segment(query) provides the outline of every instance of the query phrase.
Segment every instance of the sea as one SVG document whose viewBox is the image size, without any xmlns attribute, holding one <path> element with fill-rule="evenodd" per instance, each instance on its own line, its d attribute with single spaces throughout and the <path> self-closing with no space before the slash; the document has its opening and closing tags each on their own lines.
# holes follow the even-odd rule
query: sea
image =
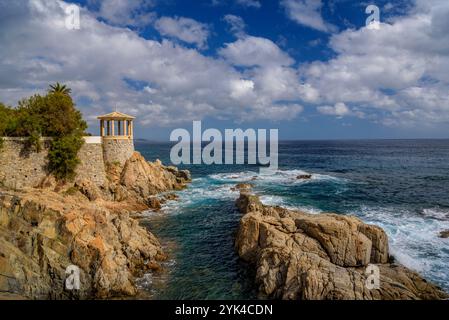
<svg viewBox="0 0 449 320">
<path fill-rule="evenodd" d="M 390 250 L 396 261 L 420 273 L 427 279 L 437 284 L 449 292 L 449 239 L 439 238 L 439 232 L 449 229 L 449 140 L 344 140 L 338 141 L 285 141 L 279 143 L 279 169 L 269 174 L 260 174 L 258 165 L 181 165 L 180 168 L 190 170 L 194 179 L 187 189 L 178 192 L 179 200 L 166 203 L 160 212 L 145 212 L 141 223 L 158 237 L 169 257 L 163 264 L 164 271 L 154 274 L 148 274 L 138 280 L 138 287 L 151 299 L 256 299 L 257 293 L 254 284 L 254 271 L 237 257 L 234 247 L 234 239 L 241 216 L 234 204 L 239 194 L 231 189 L 239 182 L 250 182 L 264 204 L 298 209 L 315 214 L 326 212 L 357 216 L 367 223 L 376 224 L 388 233 Z M 159 159 L 169 166 L 171 144 L 149 142 L 138 140 L 135 148 L 151 161 Z M 307 173 L 312 175 L 311 180 L 297 180 L 296 176 Z"/>
</svg>

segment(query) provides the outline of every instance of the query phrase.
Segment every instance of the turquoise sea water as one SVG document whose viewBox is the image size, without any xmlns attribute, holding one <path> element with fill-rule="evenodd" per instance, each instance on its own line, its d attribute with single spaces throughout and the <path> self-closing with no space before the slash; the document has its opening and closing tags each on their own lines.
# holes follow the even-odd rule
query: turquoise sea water
<svg viewBox="0 0 449 320">
<path fill-rule="evenodd" d="M 440 231 L 449 229 L 449 140 L 371 140 L 367 141 L 313 141 L 281 142 L 279 148 L 279 170 L 270 175 L 259 175 L 258 166 L 238 165 L 195 165 L 184 167 L 192 171 L 193 181 L 189 188 L 179 192 L 180 200 L 168 203 L 160 213 L 149 213 L 143 222 L 160 239 L 171 258 L 165 263 L 166 271 L 156 276 L 146 276 L 139 284 L 156 299 L 249 299 L 257 297 L 252 282 L 251 270 L 237 258 L 233 246 L 233 240 L 241 215 L 235 210 L 234 201 L 239 195 L 230 188 L 240 182 L 251 182 L 264 203 L 300 209 L 313 213 L 330 212 L 356 215 L 366 222 L 376 224 L 384 228 L 389 236 L 391 252 L 399 262 L 418 271 L 426 277 L 449 291 L 449 240 L 437 237 Z M 165 164 L 169 164 L 170 144 L 136 142 L 136 148 L 149 160 L 161 159 Z M 311 181 L 298 181 L 295 177 L 304 171 L 313 175 Z"/>
</svg>

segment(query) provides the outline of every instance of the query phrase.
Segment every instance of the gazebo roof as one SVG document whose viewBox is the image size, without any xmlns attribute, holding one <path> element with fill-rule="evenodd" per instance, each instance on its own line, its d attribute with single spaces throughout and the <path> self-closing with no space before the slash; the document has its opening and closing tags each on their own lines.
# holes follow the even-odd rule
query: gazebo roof
<svg viewBox="0 0 449 320">
<path fill-rule="evenodd" d="M 97 119 L 102 120 L 131 120 L 135 119 L 135 117 L 116 111 L 114 111 L 114 112 L 100 116 L 97 117 Z"/>
</svg>

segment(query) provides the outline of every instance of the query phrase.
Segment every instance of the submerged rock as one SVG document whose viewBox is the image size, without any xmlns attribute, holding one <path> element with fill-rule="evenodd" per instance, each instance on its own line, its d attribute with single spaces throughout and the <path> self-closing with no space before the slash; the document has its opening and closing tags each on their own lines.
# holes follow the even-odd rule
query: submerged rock
<svg viewBox="0 0 449 320">
<path fill-rule="evenodd" d="M 250 192 L 252 189 L 253 185 L 248 183 L 240 183 L 230 189 L 234 191 L 239 191 Z"/>
<path fill-rule="evenodd" d="M 300 174 L 302 175 L 298 175 L 296 178 L 296 179 L 301 180 L 308 180 L 312 178 L 312 175 L 310 174 Z"/>
<path fill-rule="evenodd" d="M 449 238 L 449 230 L 444 230 L 446 231 L 441 231 L 439 235 L 440 238 Z"/>
<path fill-rule="evenodd" d="M 162 204 L 158 197 L 152 196 L 147 200 L 148 202 L 149 207 L 154 210 L 158 211 L 162 208 Z"/>
<path fill-rule="evenodd" d="M 319 299 L 444 299 L 449 296 L 438 287 L 428 282 L 418 274 L 398 264 L 391 263 L 389 256 L 388 239 L 386 234 L 380 227 L 366 224 L 356 217 L 333 214 L 314 215 L 282 208 L 263 206 L 257 196 L 242 192 L 236 204 L 243 215 L 234 245 L 240 257 L 256 267 L 256 282 L 260 295 L 267 298 L 312 300 Z M 372 289 L 367 285 L 368 269 L 372 265 L 377 266 L 380 273 L 380 287 Z"/>
<path fill-rule="evenodd" d="M 179 196 L 177 194 L 173 193 L 169 193 L 164 195 L 163 194 L 164 199 L 169 201 L 178 200 L 179 198 Z"/>
</svg>

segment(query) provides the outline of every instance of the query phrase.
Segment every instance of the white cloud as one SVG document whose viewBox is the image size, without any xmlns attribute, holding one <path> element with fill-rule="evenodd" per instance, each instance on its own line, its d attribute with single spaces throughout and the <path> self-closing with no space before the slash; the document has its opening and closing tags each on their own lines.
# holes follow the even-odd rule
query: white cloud
<svg viewBox="0 0 449 320">
<path fill-rule="evenodd" d="M 173 18 L 169 17 L 160 17 L 155 23 L 155 28 L 159 31 L 162 36 L 167 36 L 181 40 L 187 43 L 196 44 L 199 48 L 203 49 L 207 47 L 207 40 L 209 36 L 209 29 L 207 25 L 196 21 L 192 19 L 183 17 L 177 17 Z"/>
<path fill-rule="evenodd" d="M 246 37 L 239 39 L 235 42 L 226 44 L 219 52 L 221 56 L 222 56 L 234 65 L 249 67 L 254 66 L 277 65 L 289 66 L 293 64 L 294 60 L 287 54 L 280 49 L 275 43 L 268 39 L 259 37 L 247 36 Z"/>
<path fill-rule="evenodd" d="M 328 115 L 333 115 L 338 117 L 342 117 L 351 114 L 351 110 L 343 103 L 339 102 L 340 103 L 337 103 L 333 106 L 321 106 L 317 108 L 318 111 L 323 114 Z"/>
<path fill-rule="evenodd" d="M 412 125 L 416 123 L 428 123 L 449 122 L 449 41 L 449 24 L 446 18 L 449 14 L 449 1 L 421 1 L 409 14 L 391 19 L 390 23 L 382 23 L 379 30 L 370 30 L 365 27 L 357 30 L 347 30 L 331 37 L 330 46 L 337 54 L 335 58 L 325 62 L 318 61 L 301 67 L 301 72 L 307 84 L 318 91 L 320 104 L 329 105 L 341 102 L 351 106 L 356 106 L 370 117 L 376 117 L 378 122 L 390 125 Z M 332 112 L 328 107 L 320 111 Z"/>
<path fill-rule="evenodd" d="M 223 45 L 216 57 L 204 55 L 198 50 L 170 40 L 157 41 L 141 37 L 133 30 L 97 21 L 98 13 L 82 9 L 81 30 L 66 30 L 65 25 L 64 2 L 58 1 L 33 0 L 16 2 L 0 0 L 0 44 L 0 100 L 14 106 L 18 99 L 36 92 L 44 92 L 48 85 L 56 81 L 67 83 L 73 90 L 75 98 L 85 115 L 91 119 L 116 107 L 137 116 L 145 125 L 170 126 L 207 117 L 244 121 L 261 119 L 284 120 L 293 118 L 303 110 L 302 105 L 310 104 L 318 108 L 318 112 L 339 117 L 350 116 L 362 117 L 387 125 L 429 125 L 449 122 L 449 24 L 445 18 L 449 13 L 449 1 L 421 1 L 407 14 L 381 24 L 380 30 L 351 29 L 332 36 L 329 45 L 335 52 L 335 57 L 327 61 L 317 61 L 297 67 L 294 59 L 269 39 L 247 35 L 242 31 L 236 41 Z M 206 43 L 207 36 L 188 37 L 179 32 L 185 42 L 201 45 Z M 128 85 L 125 78 L 140 83 L 137 87 Z"/>
<path fill-rule="evenodd" d="M 261 8 L 261 4 L 260 1 L 256 0 L 236 0 L 237 4 L 247 7 Z"/>
<path fill-rule="evenodd" d="M 283 6 L 289 18 L 299 24 L 324 32 L 336 32 L 336 27 L 329 23 L 325 22 L 321 14 L 322 5 L 323 5 L 321 0 L 281 0 L 281 6 Z"/>
<path fill-rule="evenodd" d="M 147 10 L 153 6 L 153 1 L 143 0 L 91 0 L 87 2 L 92 6 L 99 5 L 99 9 L 97 15 L 112 24 L 120 26 L 142 26 L 150 24 L 155 19 L 155 14 Z"/>
<path fill-rule="evenodd" d="M 231 62 L 220 58 L 207 57 L 196 50 L 168 40 L 158 41 L 143 38 L 130 29 L 113 26 L 97 21 L 97 14 L 82 8 L 81 30 L 69 30 L 65 28 L 65 8 L 67 4 L 61 1 L 32 0 L 25 2 L 14 2 L 7 0 L 0 0 L 0 4 L 3 9 L 0 13 L 0 42 L 2 46 L 0 53 L 0 100 L 14 106 L 20 98 L 36 92 L 44 92 L 50 83 L 57 81 L 66 83 L 73 88 L 73 95 L 86 118 L 96 123 L 95 116 L 115 108 L 137 116 L 137 121 L 147 126 L 173 126 L 209 117 L 239 121 L 263 119 L 274 120 L 291 119 L 302 111 L 297 102 L 301 96 L 301 92 L 311 92 L 311 88 L 301 87 L 296 69 L 286 66 L 295 62 L 268 39 L 258 38 L 254 42 L 266 51 L 259 57 L 259 67 L 250 71 L 236 69 Z M 130 86 L 124 79 L 130 79 L 140 85 Z M 268 79 L 274 73 L 279 79 Z"/>
<path fill-rule="evenodd" d="M 245 35 L 245 31 L 246 25 L 244 21 L 241 17 L 235 15 L 229 14 L 223 17 L 223 19 L 229 26 L 231 32 L 238 37 L 241 37 Z"/>
</svg>

